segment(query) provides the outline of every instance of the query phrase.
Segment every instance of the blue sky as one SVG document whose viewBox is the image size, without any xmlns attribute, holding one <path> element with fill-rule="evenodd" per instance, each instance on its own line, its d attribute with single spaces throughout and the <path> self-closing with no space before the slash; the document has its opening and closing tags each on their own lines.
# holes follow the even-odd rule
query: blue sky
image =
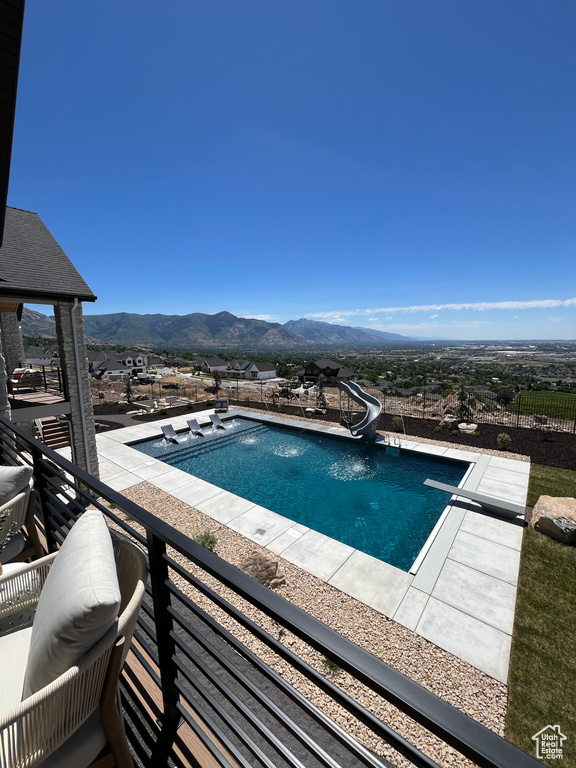
<svg viewBox="0 0 576 768">
<path fill-rule="evenodd" d="M 379 328 L 408 335 L 479 339 L 576 338 L 576 5 L 568 0 L 484 0 L 480 3 L 445 0 L 292 0 L 288 2 L 220 0 L 217 4 L 188 0 L 79 3 L 72 0 L 27 0 L 9 196 L 9 205 L 37 211 L 99 298 L 86 312 L 186 313 L 228 311 L 282 322 L 300 317 Z"/>
</svg>

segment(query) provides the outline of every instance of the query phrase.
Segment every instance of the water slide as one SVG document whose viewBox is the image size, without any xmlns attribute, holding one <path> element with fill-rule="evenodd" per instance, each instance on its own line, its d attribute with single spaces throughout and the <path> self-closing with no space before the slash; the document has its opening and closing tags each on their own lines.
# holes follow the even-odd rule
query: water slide
<svg viewBox="0 0 576 768">
<path fill-rule="evenodd" d="M 382 409 L 382 404 L 378 399 L 367 393 L 354 381 L 348 382 L 338 382 L 339 389 L 350 396 L 359 404 L 366 407 L 366 414 L 363 420 L 358 424 L 350 428 L 351 434 L 369 439 L 375 439 L 376 435 L 376 430 L 379 422 Z"/>
</svg>

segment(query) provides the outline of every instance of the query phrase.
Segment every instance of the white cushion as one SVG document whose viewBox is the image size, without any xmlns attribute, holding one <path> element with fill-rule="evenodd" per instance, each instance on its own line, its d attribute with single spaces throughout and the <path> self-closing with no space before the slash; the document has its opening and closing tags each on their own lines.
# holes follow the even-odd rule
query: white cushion
<svg viewBox="0 0 576 768">
<path fill-rule="evenodd" d="M 26 488 L 32 476 L 33 472 L 32 467 L 26 466 L 0 466 L 0 506 L 6 504 Z"/>
<path fill-rule="evenodd" d="M 32 626 L 0 637 L 0 656 L 2 667 L 2 682 L 0 686 L 0 717 L 20 704 L 22 697 L 22 692 L 31 637 Z"/>
<path fill-rule="evenodd" d="M 25 698 L 40 690 L 78 662 L 108 631 L 117 617 L 121 599 L 111 538 L 105 520 L 98 510 L 84 513 L 75 524 L 65 540 L 54 561 L 42 590 L 35 615 L 23 693 Z"/>
</svg>

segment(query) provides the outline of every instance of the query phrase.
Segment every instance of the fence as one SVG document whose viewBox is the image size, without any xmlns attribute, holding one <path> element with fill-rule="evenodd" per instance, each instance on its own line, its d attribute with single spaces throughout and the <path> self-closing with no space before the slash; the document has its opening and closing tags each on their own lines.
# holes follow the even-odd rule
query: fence
<svg viewBox="0 0 576 768">
<path fill-rule="evenodd" d="M 468 390 L 463 405 L 469 414 L 469 419 L 478 424 L 490 424 L 512 427 L 551 430 L 576 433 L 576 395 L 561 393 L 548 393 L 525 390 L 515 394 L 514 398 L 510 403 L 502 396 L 486 390 L 481 392 Z M 440 420 L 445 416 L 458 415 L 460 406 L 457 391 L 444 395 L 427 388 L 396 389 L 384 390 L 363 386 L 364 390 L 383 402 L 383 414 Z M 269 407 L 287 405 L 294 406 L 304 414 L 305 409 L 316 407 L 317 388 L 295 391 L 288 386 L 279 386 L 278 382 L 231 380 L 223 380 L 220 390 L 221 395 L 224 391 L 240 404 L 259 404 Z M 208 380 L 180 379 L 178 394 L 195 402 L 208 398 L 213 390 Z M 333 387 L 324 387 L 328 406 L 340 410 L 342 414 L 350 415 L 361 408 L 353 401 Z M 157 383 L 143 388 L 154 398 L 177 393 Z"/>
</svg>

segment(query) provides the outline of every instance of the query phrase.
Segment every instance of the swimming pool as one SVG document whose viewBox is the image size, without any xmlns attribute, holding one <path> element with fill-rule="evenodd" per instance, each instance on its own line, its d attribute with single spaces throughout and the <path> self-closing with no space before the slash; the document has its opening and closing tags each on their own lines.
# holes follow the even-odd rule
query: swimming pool
<svg viewBox="0 0 576 768">
<path fill-rule="evenodd" d="M 408 572 L 448 502 L 446 494 L 423 485 L 424 479 L 429 478 L 457 486 L 470 465 L 463 462 L 290 428 L 267 425 L 247 419 L 236 418 L 226 422 L 227 430 L 212 431 L 208 427 L 206 437 L 187 435 L 181 444 L 175 446 L 159 438 L 131 445 L 135 449 L 353 547 Z"/>
</svg>

